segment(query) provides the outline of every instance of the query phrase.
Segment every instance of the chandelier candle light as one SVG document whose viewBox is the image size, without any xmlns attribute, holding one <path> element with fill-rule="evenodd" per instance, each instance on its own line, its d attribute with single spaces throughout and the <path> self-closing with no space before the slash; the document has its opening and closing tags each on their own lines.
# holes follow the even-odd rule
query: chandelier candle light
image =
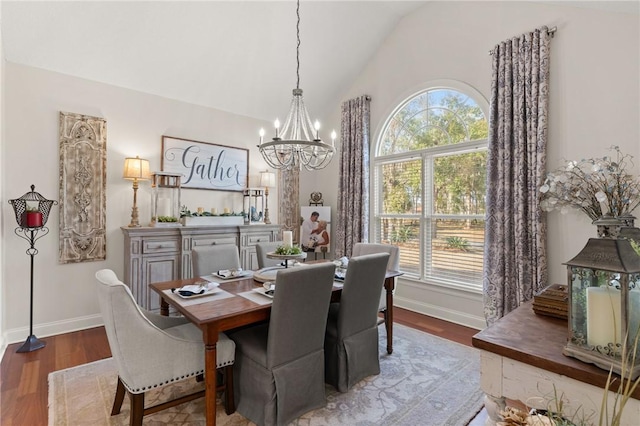
<svg viewBox="0 0 640 426">
<path fill-rule="evenodd" d="M 280 122 L 277 118 L 274 123 L 275 129 L 275 135 L 269 143 L 262 140 L 265 134 L 264 129 L 260 130 L 260 143 L 258 147 L 262 156 L 269 166 L 275 169 L 283 169 L 304 168 L 308 170 L 317 170 L 325 168 L 330 162 L 335 151 L 335 142 L 336 134 L 334 130 L 331 135 L 331 144 L 323 142 L 319 136 L 320 123 L 318 121 L 312 122 L 304 104 L 303 91 L 299 87 L 300 77 L 299 73 L 300 63 L 299 57 L 300 37 L 300 16 L 299 9 L 301 4 L 298 0 L 296 12 L 297 16 L 297 23 L 296 27 L 297 35 L 296 57 L 297 67 L 296 71 L 297 79 L 296 87 L 293 91 L 293 97 L 288 115 L 281 129 Z"/>
</svg>

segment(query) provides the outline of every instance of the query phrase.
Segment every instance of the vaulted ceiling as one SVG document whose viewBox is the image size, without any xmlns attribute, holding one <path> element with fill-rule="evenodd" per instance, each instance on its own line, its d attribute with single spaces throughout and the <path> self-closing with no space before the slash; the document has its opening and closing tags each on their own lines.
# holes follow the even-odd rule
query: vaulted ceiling
<svg viewBox="0 0 640 426">
<path fill-rule="evenodd" d="M 267 1 L 3 1 L 1 7 L 3 51 L 7 61 L 36 67 L 261 119 L 269 120 L 286 115 L 296 79 L 296 4 L 293 0 Z M 434 2 L 424 0 L 402 1 L 350 1 L 302 0 L 300 7 L 300 87 L 304 89 L 307 106 L 312 115 L 322 117 L 332 109 L 372 56 L 404 16 L 422 7 L 434 7 Z M 638 13 L 638 1 L 573 2 L 545 2 L 547 3 L 602 8 L 622 12 Z"/>
<path fill-rule="evenodd" d="M 6 60 L 192 103 L 220 109 L 256 118 L 271 120 L 279 113 L 282 119 L 288 110 L 292 89 L 296 87 L 296 3 L 292 1 L 200 1 L 60 2 L 2 1 L 2 38 Z M 315 116 L 324 114 L 353 80 L 402 17 L 425 4 L 419 1 L 302 1 L 300 7 L 300 83 L 309 110 Z"/>
</svg>

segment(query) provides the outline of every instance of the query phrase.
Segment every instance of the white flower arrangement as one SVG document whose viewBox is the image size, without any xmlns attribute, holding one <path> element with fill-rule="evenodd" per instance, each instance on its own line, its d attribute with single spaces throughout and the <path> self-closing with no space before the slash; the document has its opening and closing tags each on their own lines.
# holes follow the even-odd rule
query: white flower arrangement
<svg viewBox="0 0 640 426">
<path fill-rule="evenodd" d="M 616 158 L 606 156 L 601 158 L 584 159 L 579 161 L 568 161 L 565 166 L 547 174 L 544 184 L 540 187 L 541 197 L 541 208 L 546 211 L 559 210 L 564 214 L 572 208 L 581 210 L 594 221 L 606 214 L 616 217 L 631 213 L 640 203 L 640 179 L 628 173 L 627 168 L 631 162 L 632 156 L 621 152 L 618 146 L 612 146 L 611 150 L 616 151 Z"/>
</svg>

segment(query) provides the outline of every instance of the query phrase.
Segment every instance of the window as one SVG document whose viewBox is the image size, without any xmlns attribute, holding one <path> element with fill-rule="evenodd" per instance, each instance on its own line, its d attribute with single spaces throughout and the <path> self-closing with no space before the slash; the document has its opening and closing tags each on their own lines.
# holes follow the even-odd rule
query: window
<svg viewBox="0 0 640 426">
<path fill-rule="evenodd" d="M 483 110 L 475 99 L 457 89 L 449 88 L 432 88 L 419 93 L 398 106 L 388 119 L 381 133 L 372 164 L 373 175 L 372 196 L 374 203 L 373 237 L 375 241 L 400 246 L 400 267 L 407 277 L 452 286 L 482 289 L 482 280 L 488 124 Z"/>
</svg>

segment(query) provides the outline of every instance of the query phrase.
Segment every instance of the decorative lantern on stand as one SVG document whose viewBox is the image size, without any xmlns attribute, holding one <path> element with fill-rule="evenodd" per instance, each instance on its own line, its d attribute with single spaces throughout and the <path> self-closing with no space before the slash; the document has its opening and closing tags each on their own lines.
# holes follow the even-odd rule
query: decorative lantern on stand
<svg viewBox="0 0 640 426">
<path fill-rule="evenodd" d="M 39 340 L 33 333 L 33 296 L 34 256 L 39 253 L 35 246 L 36 241 L 49 233 L 49 229 L 45 226 L 47 222 L 52 206 L 58 204 L 57 201 L 47 199 L 37 192 L 35 192 L 35 185 L 31 185 L 31 191 L 26 193 L 22 197 L 8 201 L 13 207 L 18 226 L 15 230 L 16 235 L 22 238 L 28 242 L 29 247 L 26 251 L 30 258 L 30 333 L 28 337 L 21 347 L 16 351 L 19 353 L 30 352 L 42 348 L 46 345 L 44 341 Z"/>
<path fill-rule="evenodd" d="M 591 238 L 579 254 L 566 263 L 569 292 L 569 339 L 563 351 L 564 355 L 570 356 L 633 379 L 640 377 L 640 348 L 638 336 L 640 332 L 640 255 L 635 251 L 629 238 L 640 234 L 637 228 L 625 227 L 622 221 L 609 217 L 595 221 L 600 238 Z"/>
</svg>

